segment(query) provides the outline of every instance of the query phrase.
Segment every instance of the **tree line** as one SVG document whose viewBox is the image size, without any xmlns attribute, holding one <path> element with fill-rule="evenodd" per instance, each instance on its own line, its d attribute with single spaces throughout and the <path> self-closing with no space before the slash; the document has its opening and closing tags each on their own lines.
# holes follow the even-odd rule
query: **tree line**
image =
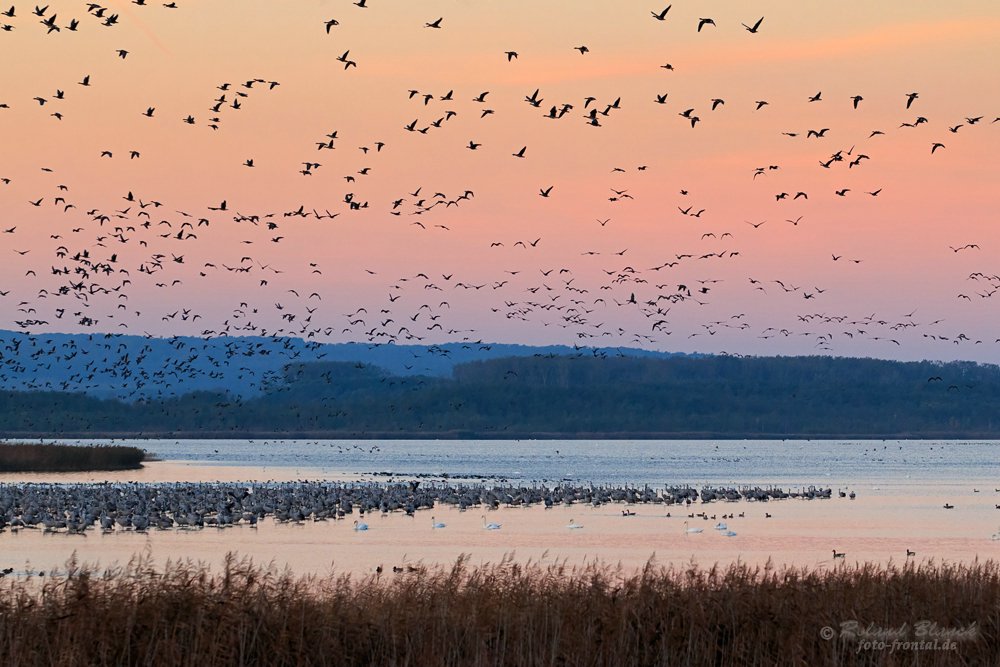
<svg viewBox="0 0 1000 667">
<path fill-rule="evenodd" d="M 0 395 L 0 431 L 8 437 L 23 435 L 179 434 L 224 435 L 256 434 L 364 437 L 498 437 L 502 436 L 627 437 L 821 437 L 825 436 L 984 437 L 1000 435 L 1000 366 L 965 362 L 941 363 L 822 357 L 752 357 L 718 356 L 651 358 L 548 355 L 487 360 L 456 365 L 450 378 L 394 375 L 372 365 L 344 362 L 291 363 L 256 397 L 246 399 L 227 393 L 199 391 L 164 400 L 142 400 L 132 403 L 61 392 L 5 392 Z"/>
</svg>

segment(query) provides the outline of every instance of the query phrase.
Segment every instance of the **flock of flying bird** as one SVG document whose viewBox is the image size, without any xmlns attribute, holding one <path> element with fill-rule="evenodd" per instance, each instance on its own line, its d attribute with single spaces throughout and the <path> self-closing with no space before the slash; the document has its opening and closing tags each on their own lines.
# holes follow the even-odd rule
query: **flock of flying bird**
<svg viewBox="0 0 1000 667">
<path fill-rule="evenodd" d="M 103 362 L 128 382 L 159 383 L 190 373 L 183 342 L 160 374 L 129 378 L 133 357 L 116 353 L 116 335 L 168 336 L 180 332 L 211 338 L 262 335 L 288 347 L 293 339 L 305 340 L 302 361 L 323 342 L 344 341 L 421 345 L 427 355 L 444 354 L 441 342 L 459 342 L 473 347 L 521 324 L 553 341 L 574 341 L 583 355 L 621 346 L 665 348 L 675 328 L 683 329 L 690 346 L 721 333 L 782 340 L 809 337 L 818 353 L 832 353 L 851 340 L 880 341 L 889 354 L 909 335 L 958 347 L 1000 342 L 941 327 L 946 321 L 917 314 L 833 313 L 818 305 L 829 288 L 782 278 L 746 275 L 741 289 L 773 299 L 798 299 L 804 307 L 794 322 L 765 327 L 751 325 L 753 306 L 740 299 L 746 311 L 704 320 L 697 311 L 733 288 L 729 265 L 744 258 L 736 237 L 763 233 L 777 225 L 798 228 L 808 216 L 796 207 L 785 221 L 756 220 L 704 232 L 693 246 L 665 252 L 654 265 L 644 261 L 650 248 L 607 247 L 618 211 L 633 204 L 652 166 L 607 164 L 608 187 L 595 222 L 586 220 L 590 249 L 565 248 L 558 263 L 543 225 L 531 236 L 495 238 L 474 250 L 510 268 L 484 280 L 480 270 L 437 266 L 406 273 L 366 268 L 363 257 L 354 280 L 386 287 L 384 299 L 353 302 L 350 296 L 324 289 L 324 263 L 303 258 L 298 266 L 268 256 L 268 250 L 298 236 L 306 223 L 324 223 L 334 244 L 339 223 L 364 215 L 403 222 L 415 233 L 447 234 L 463 221 L 447 211 L 460 208 L 467 219 L 476 217 L 477 184 L 452 189 L 423 184 L 397 185 L 388 201 L 371 197 L 366 186 L 407 135 L 453 135 L 448 126 L 469 115 L 484 124 L 501 120 L 501 92 L 484 85 L 473 90 L 398 90 L 400 124 L 390 131 L 350 133 L 324 126 L 310 130 L 312 146 L 304 146 L 296 177 L 322 182 L 323 205 L 293 203 L 270 211 L 243 210 L 235 193 L 207 203 L 170 202 L 122 183 L 118 200 L 86 205 L 87 193 L 77 191 L 71 166 L 39 164 L 45 188 L 27 193 L 19 181 L 35 182 L 37 174 L 0 173 L 1 256 L 23 274 L 0 290 L 0 310 L 8 327 L 38 336 L 28 344 L 51 364 L 79 351 L 45 342 L 44 332 L 69 330 L 105 334 Z M 816 150 L 815 168 L 847 175 L 868 169 L 879 160 L 880 142 L 888 133 L 926 146 L 924 169 L 932 169 L 952 141 L 976 141 L 1000 120 L 974 114 L 932 121 L 919 113 L 925 94 L 898 91 L 899 127 L 876 127 L 856 141 L 833 146 L 836 128 L 819 126 L 783 132 L 775 141 L 797 140 Z M 108 44 L 107 57 L 126 67 L 140 54 L 113 44 L 132 13 L 183 9 L 176 4 L 134 0 L 128 13 L 89 3 L 78 17 L 66 18 L 48 6 L 16 7 L 0 12 L 0 50 L 3 32 L 38 30 L 40 46 L 78 31 L 97 31 Z M 206 91 L 204 110 L 166 117 L 159 99 L 141 103 L 131 113 L 147 122 L 210 129 L 190 142 L 208 145 L 236 114 L 249 114 L 268 96 L 281 94 L 281 80 L 251 76 L 218 83 L 216 91 Z M 617 121 L 628 106 L 674 104 L 670 93 L 658 90 L 645 99 L 611 98 L 554 99 L 541 85 L 528 88 L 516 102 L 535 115 L 534 135 L 554 123 L 578 122 L 593 133 Z M 68 85 L 39 81 L 34 99 L 0 99 L 0 132 L 11 132 L 4 115 L 19 105 L 68 123 L 78 96 L 100 94 L 101 78 L 84 73 Z M 818 199 L 879 198 L 884 186 L 840 187 L 825 193 L 793 188 L 764 191 L 782 164 L 747 165 L 746 175 L 765 199 L 790 208 Z M 718 95 L 706 101 L 682 100 L 676 111 L 676 131 L 705 132 L 716 115 L 737 111 L 737 102 Z M 846 113 L 864 113 L 866 98 L 859 94 L 840 101 L 809 90 L 798 102 L 758 99 L 741 110 L 752 119 L 780 105 L 841 105 Z M 687 187 L 677 187 L 671 204 L 660 207 L 682 221 L 710 221 L 712 206 Z M 688 27 L 696 36 L 741 25 L 747 39 L 766 39 L 767 17 L 740 20 L 700 17 Z M 1000 290 L 1000 272 L 972 270 L 957 300 L 983 302 Z M 94 161 L 149 160 L 139 135 L 99 150 Z M 330 156 L 350 151 L 361 164 L 337 178 L 344 191 L 330 198 Z M 14 359 L 9 340 L 0 354 L 0 378 L 7 387 L 25 380 L 26 368 Z M 228 313 L 197 305 L 195 294 L 216 288 L 237 293 Z M 350 39 L 347 17 L 318 20 L 313 29 L 323 39 Z M 364 54 L 351 46 L 334 59 L 349 77 L 365 72 Z M 27 229 L 42 225 L 50 232 L 46 247 L 20 241 Z M 517 162 L 532 158 L 531 144 L 503 148 L 503 158 Z M 562 182 L 540 183 L 532 198 L 558 200 Z M 522 49 L 496 53 L 509 67 L 520 67 L 530 56 Z M 497 151 L 497 147 L 473 137 L 464 140 L 462 153 Z M 566 44 L 580 54 L 578 67 L 585 71 L 595 55 L 587 44 Z M 644 19 L 667 23 L 681 20 L 669 4 Z M 413 30 L 448 31 L 449 17 L 433 17 Z M 233 169 L 260 169 L 261 161 L 249 153 L 233 160 Z M 870 259 L 831 252 L 829 262 L 856 266 Z M 234 345 L 218 364 L 261 351 Z M 684 76 L 683 61 L 658 66 L 668 78 Z M 88 390 L 88 376 L 81 372 L 61 389 Z M 979 242 L 950 245 L 952 254 L 982 252 Z M 344 11 L 371 10 L 367 0 L 357 0 Z M 219 250 L 221 234 L 244 235 Z M 599 272 L 581 257 L 600 258 Z M 213 247 L 216 256 L 206 257 L 199 244 Z M 544 261 L 530 256 L 545 249 Z"/>
</svg>

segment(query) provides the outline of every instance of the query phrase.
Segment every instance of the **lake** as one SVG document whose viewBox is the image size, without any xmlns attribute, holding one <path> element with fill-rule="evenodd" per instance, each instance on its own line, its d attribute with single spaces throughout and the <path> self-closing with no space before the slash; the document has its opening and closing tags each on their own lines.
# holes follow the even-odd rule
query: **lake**
<svg viewBox="0 0 1000 667">
<path fill-rule="evenodd" d="M 68 441 L 77 444 L 133 444 L 144 448 L 166 462 L 259 468 L 286 477 L 290 467 L 310 476 L 369 477 L 375 473 L 390 473 L 403 477 L 416 475 L 472 479 L 501 479 L 526 482 L 562 480 L 600 484 L 774 484 L 786 486 L 817 484 L 846 486 L 863 484 L 904 485 L 1000 480 L 1000 441 L 879 440 L 875 441 L 821 440 L 720 440 L 716 441 L 580 440 L 118 440 Z"/>
<path fill-rule="evenodd" d="M 637 569 L 651 557 L 664 564 L 747 562 L 832 567 L 831 550 L 847 551 L 849 561 L 902 562 L 910 549 L 918 560 L 968 560 L 1000 557 L 1000 541 L 990 539 L 1000 521 L 1000 441 L 461 441 L 127 440 L 115 442 L 140 445 L 159 457 L 139 472 L 0 475 L 0 485 L 34 480 L 46 482 L 268 480 L 317 479 L 379 481 L 419 478 L 430 484 L 443 478 L 549 486 L 560 483 L 680 485 L 776 485 L 790 490 L 811 485 L 833 488 L 833 499 L 697 503 L 691 506 L 633 505 L 634 516 L 622 517 L 623 505 L 502 508 L 487 515 L 504 527 L 498 531 L 482 530 L 483 510 L 440 507 L 409 517 L 399 513 L 366 517 L 372 528 L 365 534 L 352 531 L 352 520 L 279 525 L 269 518 L 255 528 L 243 525 L 224 529 L 87 532 L 86 536 L 30 530 L 0 534 L 0 565 L 22 572 L 61 567 L 71 555 L 100 565 L 120 564 L 141 551 L 156 560 L 190 558 L 217 565 L 228 550 L 299 572 L 370 571 L 377 565 L 446 564 L 467 553 L 474 564 L 504 558 L 581 564 L 597 559 Z M 728 512 L 737 515 L 724 521 L 735 536 L 726 537 L 714 528 Z M 837 489 L 857 492 L 854 500 L 837 497 Z M 431 514 L 448 528 L 432 529 Z M 704 532 L 687 534 L 684 521 Z M 571 518 L 583 529 L 567 529 Z"/>
</svg>

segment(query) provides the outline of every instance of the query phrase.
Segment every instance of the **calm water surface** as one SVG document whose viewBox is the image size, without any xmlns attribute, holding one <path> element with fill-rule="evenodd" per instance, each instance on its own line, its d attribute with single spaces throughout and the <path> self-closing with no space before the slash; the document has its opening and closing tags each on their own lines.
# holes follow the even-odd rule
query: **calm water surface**
<svg viewBox="0 0 1000 667">
<path fill-rule="evenodd" d="M 457 478 L 499 478 L 514 482 L 561 481 L 630 484 L 778 484 L 785 486 L 816 484 L 950 485 L 995 480 L 1000 487 L 1000 441 L 937 441 L 919 440 L 853 441 L 797 440 L 769 441 L 527 440 L 504 441 L 496 440 L 132 440 L 115 442 L 142 446 L 162 460 L 223 466 L 271 468 L 297 468 L 310 475 L 369 476 L 374 473 L 390 473 L 397 476 L 427 475 Z M 72 441 L 81 444 L 106 444 L 113 441 Z"/>
<path fill-rule="evenodd" d="M 158 561 L 189 558 L 217 565 L 228 550 L 300 572 L 350 571 L 369 574 L 376 566 L 408 563 L 447 564 L 466 553 L 477 564 L 515 556 L 519 561 L 585 563 L 596 559 L 637 569 L 653 556 L 660 564 L 777 563 L 821 568 L 834 566 L 831 550 L 846 551 L 851 561 L 894 562 L 906 561 L 908 549 L 917 552 L 916 560 L 963 561 L 1000 557 L 1000 494 L 1000 441 L 486 441 L 118 440 L 143 447 L 161 458 L 139 471 L 0 476 L 0 483 L 42 482 L 163 481 L 342 479 L 387 480 L 373 473 L 392 473 L 398 479 L 418 475 L 530 484 L 562 481 L 629 484 L 779 485 L 787 489 L 813 484 L 858 491 L 856 500 L 836 497 L 828 500 L 696 504 L 690 508 L 634 505 L 635 517 L 622 517 L 621 506 L 500 508 L 489 519 L 503 524 L 502 531 L 483 531 L 481 511 L 442 506 L 410 518 L 400 513 L 367 517 L 372 529 L 362 534 L 352 530 L 352 520 L 281 525 L 267 519 L 257 528 L 151 531 L 88 532 L 86 536 L 30 530 L 0 534 L 0 566 L 13 567 L 18 574 L 61 568 L 72 556 L 89 563 L 122 564 L 140 552 Z M 737 535 L 727 538 L 714 528 L 722 513 L 737 513 L 726 522 Z M 702 534 L 687 535 L 685 520 L 705 529 Z M 448 525 L 443 531 L 431 528 L 431 515 Z M 584 529 L 567 530 L 570 518 Z"/>
</svg>

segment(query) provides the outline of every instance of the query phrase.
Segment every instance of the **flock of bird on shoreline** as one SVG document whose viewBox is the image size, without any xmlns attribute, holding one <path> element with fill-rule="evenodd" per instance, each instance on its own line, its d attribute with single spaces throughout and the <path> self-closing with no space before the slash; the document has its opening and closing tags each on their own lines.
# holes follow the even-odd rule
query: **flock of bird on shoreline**
<svg viewBox="0 0 1000 667">
<path fill-rule="evenodd" d="M 104 534 L 158 530 L 199 530 L 210 528 L 256 527 L 267 518 L 279 525 L 352 520 L 353 532 L 369 532 L 371 516 L 400 515 L 413 518 L 417 512 L 448 506 L 460 511 L 511 508 L 575 506 L 595 508 L 626 505 L 620 510 L 622 518 L 637 517 L 634 506 L 680 507 L 683 537 L 697 536 L 706 530 L 694 523 L 715 522 L 712 531 L 723 537 L 737 537 L 726 520 L 743 519 L 747 512 L 694 511 L 695 504 L 705 507 L 746 502 L 757 504 L 785 500 L 828 500 L 834 497 L 854 499 L 856 492 L 811 486 L 788 491 L 777 487 L 705 487 L 700 490 L 687 486 L 571 485 L 491 485 L 460 483 L 350 483 L 304 480 L 293 482 L 110 483 L 38 483 L 0 484 L 0 531 L 40 530 L 44 532 L 86 536 L 88 531 Z M 504 525 L 482 515 L 482 530 L 501 531 Z M 448 525 L 431 516 L 430 530 L 444 530 Z M 572 518 L 564 528 L 575 531 L 586 527 Z M 847 554 L 833 550 L 833 559 L 842 559 Z M 11 568 L 0 573 L 0 578 L 15 571 Z M 917 555 L 907 548 L 907 558 Z M 656 516 L 672 517 L 671 511 Z"/>
<path fill-rule="evenodd" d="M 811 486 L 787 491 L 777 487 L 705 487 L 699 491 L 692 487 L 670 486 L 659 489 L 647 486 L 582 485 L 532 486 L 435 483 L 344 483 L 299 481 L 295 482 L 218 483 L 138 483 L 60 484 L 40 483 L 0 484 L 0 532 L 30 530 L 86 537 L 88 531 L 103 534 L 173 530 L 225 529 L 240 526 L 256 529 L 259 522 L 269 518 L 278 525 L 352 520 L 352 530 L 361 533 L 371 530 L 367 517 L 396 514 L 413 518 L 418 511 L 450 506 L 461 512 L 473 509 L 525 508 L 538 505 L 551 510 L 554 506 L 599 508 L 606 505 L 626 505 L 621 517 L 635 517 L 637 512 L 628 508 L 638 505 L 685 508 L 688 520 L 717 521 L 713 530 L 723 537 L 737 537 L 724 520 L 736 518 L 736 513 L 694 512 L 692 505 L 747 502 L 761 503 L 790 499 L 812 500 L 833 498 L 832 489 Z M 501 531 L 504 525 L 481 515 L 483 531 Z M 685 537 L 701 534 L 704 528 L 692 527 L 684 520 L 681 533 Z M 431 516 L 431 531 L 446 529 L 447 524 Z M 582 530 L 584 525 L 571 518 L 565 528 L 572 531 Z M 25 570 L 16 576 L 46 575 L 44 571 Z M 0 571 L 0 578 L 15 573 L 14 567 Z M 395 574 L 405 571 L 401 565 L 392 567 Z M 837 492 L 841 498 L 847 497 L 846 491 Z"/>
<path fill-rule="evenodd" d="M 777 487 L 706 487 L 699 490 L 692 487 L 670 486 L 662 488 L 609 485 L 525 485 L 432 483 L 351 483 L 299 481 L 295 482 L 110 483 L 61 484 L 41 483 L 0 484 L 0 530 L 42 529 L 48 532 L 84 533 L 89 530 L 113 531 L 246 526 L 255 527 L 261 519 L 271 518 L 277 523 L 298 523 L 348 519 L 356 515 L 354 530 L 367 531 L 366 516 L 398 514 L 413 517 L 419 511 L 448 505 L 464 512 L 471 509 L 495 510 L 500 508 L 573 506 L 638 505 L 691 508 L 693 504 L 736 503 L 742 501 L 761 503 L 789 499 L 812 500 L 833 498 L 832 489 L 812 486 L 788 491 Z M 715 520 L 717 515 L 691 511 L 688 519 Z M 502 526 L 488 523 L 483 516 L 484 529 L 497 530 Z M 433 529 L 446 527 L 432 516 Z M 634 510 L 624 509 L 622 517 L 636 516 Z M 732 518 L 734 514 L 722 514 L 721 519 Z M 847 492 L 839 491 L 839 497 L 848 498 Z"/>
<path fill-rule="evenodd" d="M 667 252 L 656 265 L 646 265 L 633 248 L 607 249 L 617 211 L 636 199 L 634 183 L 650 174 L 650 166 L 607 165 L 611 186 L 586 234 L 596 239 L 592 250 L 566 249 L 564 265 L 531 258 L 548 244 L 545 229 L 525 238 L 500 238 L 477 250 L 492 258 L 502 252 L 510 268 L 485 281 L 475 271 L 436 267 L 404 274 L 358 267 L 359 277 L 386 285 L 387 298 L 356 303 L 326 282 L 324 264 L 303 256 L 299 267 L 267 257 L 269 250 L 299 235 L 305 222 L 326 225 L 333 244 L 345 219 L 397 219 L 415 233 L 450 233 L 461 220 L 446 212 L 458 208 L 474 219 L 481 184 L 453 191 L 419 184 L 395 186 L 399 194 L 385 202 L 369 198 L 365 185 L 411 132 L 433 142 L 458 117 L 476 116 L 484 123 L 504 122 L 494 103 L 500 93 L 485 82 L 481 91 L 399 89 L 401 122 L 393 134 L 378 137 L 316 127 L 312 147 L 297 169 L 299 177 L 322 183 L 328 205 L 293 204 L 268 211 L 245 211 L 234 194 L 208 203 L 170 202 L 124 185 L 117 200 L 95 205 L 72 184 L 80 175 L 68 164 L 38 164 L 44 187 L 25 190 L 20 181 L 35 182 L 38 174 L 0 173 L 0 204 L 4 209 L 0 253 L 25 272 L 14 284 L 0 288 L 0 308 L 16 330 L 34 335 L 24 341 L 39 358 L 57 365 L 72 355 L 96 353 L 92 362 L 135 389 L 158 387 L 161 395 L 183 394 L 185 377 L 205 373 L 190 364 L 192 356 L 211 353 L 180 344 L 158 373 L 131 374 L 136 360 L 114 342 L 118 335 L 168 336 L 180 330 L 206 338 L 269 337 L 278 342 L 301 338 L 307 345 L 296 361 L 308 360 L 320 341 L 364 341 L 374 346 L 405 343 L 425 346 L 424 355 L 443 354 L 439 342 L 488 347 L 492 326 L 522 325 L 576 341 L 582 353 L 621 346 L 664 348 L 675 326 L 693 328 L 687 340 L 726 334 L 787 341 L 810 338 L 816 353 L 831 353 L 854 340 L 877 341 L 891 352 L 916 337 L 965 350 L 1000 341 L 945 329 L 945 320 L 917 313 L 852 315 L 816 308 L 830 287 L 800 284 L 785 278 L 748 275 L 742 288 L 770 299 L 797 299 L 810 308 L 798 314 L 796 325 L 753 327 L 753 304 L 729 316 L 699 322 L 698 310 L 735 286 L 713 272 L 745 255 L 736 238 L 782 224 L 791 232 L 807 222 L 807 203 L 819 198 L 876 200 L 884 191 L 871 167 L 880 160 L 880 142 L 890 133 L 927 146 L 920 169 L 931 169 L 952 142 L 980 141 L 1000 120 L 976 111 L 948 119 L 926 118 L 919 108 L 929 93 L 905 90 L 883 94 L 898 97 L 898 127 L 874 127 L 864 136 L 849 138 L 826 126 L 790 129 L 775 139 L 814 144 L 819 170 L 852 177 L 860 171 L 873 175 L 864 187 L 841 186 L 826 194 L 795 187 L 765 192 L 781 164 L 747 165 L 747 176 L 767 199 L 788 207 L 788 221 L 737 221 L 723 230 L 718 219 L 702 233 L 699 246 Z M 39 47 L 79 31 L 96 31 L 108 46 L 107 57 L 125 67 L 151 55 L 114 46 L 116 36 L 133 15 L 90 2 L 82 15 L 71 18 L 49 6 L 11 7 L 0 14 L 0 52 L 4 32 L 38 31 Z M 269 96 L 282 95 L 283 83 L 268 76 L 220 82 L 206 110 L 165 118 L 158 99 L 140 104 L 132 113 L 149 123 L 209 132 L 184 141 L 209 144 L 236 114 L 249 114 Z M 523 101 L 535 117 L 532 133 L 549 123 L 578 122 L 587 131 L 600 132 L 630 106 L 675 104 L 668 91 L 648 98 L 554 100 L 540 85 L 524 92 Z M 863 114 L 871 94 L 831 100 L 820 89 L 793 101 L 760 98 L 743 110 L 723 94 L 706 101 L 681 100 L 675 114 L 678 131 L 706 132 L 712 116 L 725 113 L 768 114 L 778 107 L 838 105 L 841 113 Z M 71 123 L 77 98 L 99 94 L 105 81 L 84 72 L 68 83 L 38 81 L 35 99 L 0 99 L 0 129 L 14 107 L 33 109 L 59 123 Z M 746 39 L 767 39 L 768 17 L 698 17 L 689 27 L 671 4 L 636 16 L 707 37 L 713 30 L 744 30 Z M 955 298 L 981 304 L 1000 290 L 1000 274 L 982 267 L 968 271 L 968 288 Z M 686 188 L 678 187 L 667 213 L 695 223 L 711 220 L 710 206 Z M 96 162 L 153 160 L 137 135 L 92 157 Z M 341 178 L 344 188 L 339 198 L 329 198 L 328 155 L 352 151 L 357 168 Z M 230 312 L 201 308 L 187 299 L 225 283 L 239 294 Z M 46 339 L 46 331 L 90 331 L 104 336 L 99 348 L 84 351 Z M 25 368 L 13 360 L 13 342 L 0 352 L 0 385 L 33 386 Z M 349 24 L 360 19 L 346 15 L 316 21 L 316 34 L 340 42 L 350 41 Z M 197 13 L 194 4 L 134 2 L 130 12 L 152 21 L 157 11 Z M 364 54 L 351 47 L 336 57 L 348 77 L 365 74 Z M 206 259 L 198 245 L 218 243 L 220 228 L 244 237 Z M 82 392 L 92 388 L 93 374 L 78 373 L 61 386 L 35 387 Z M 40 224 L 50 232 L 46 248 L 20 241 L 27 228 Z M 512 67 L 526 67 L 532 54 L 514 48 L 495 55 Z M 977 242 L 964 242 L 941 249 L 944 253 L 974 257 L 983 250 Z M 501 150 L 506 160 L 531 160 L 534 146 L 523 144 Z M 377 15 L 376 4 L 360 0 L 342 8 L 365 18 Z M 832 252 L 828 261 L 848 269 L 871 259 Z M 560 197 L 561 183 L 541 183 L 535 198 L 547 202 Z M 442 15 L 413 28 L 430 32 L 449 30 L 449 17 Z M 683 60 L 674 60 L 650 74 L 684 77 Z M 242 350 L 211 357 L 215 367 L 239 365 Z M 474 137 L 464 140 L 462 153 L 498 151 Z M 585 44 L 574 44 L 583 71 L 598 55 Z M 261 160 L 247 154 L 234 162 L 234 169 L 261 169 Z M 597 271 L 581 262 L 596 258 L 606 264 Z M 306 275 L 308 280 L 292 284 L 285 274 Z"/>
</svg>

